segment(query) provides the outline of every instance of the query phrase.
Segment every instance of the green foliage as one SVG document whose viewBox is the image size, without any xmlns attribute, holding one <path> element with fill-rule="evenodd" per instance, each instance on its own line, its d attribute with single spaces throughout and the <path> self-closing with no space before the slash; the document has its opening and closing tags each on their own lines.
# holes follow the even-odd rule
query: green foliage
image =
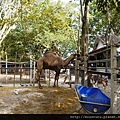
<svg viewBox="0 0 120 120">
<path fill-rule="evenodd" d="M 76 51 L 76 47 L 78 40 L 78 27 L 79 22 L 78 17 L 80 13 L 80 11 L 76 11 L 75 8 L 79 9 L 79 4 L 71 1 L 67 5 L 63 5 L 60 1 L 56 2 L 50 2 L 50 0 L 46 0 L 43 2 L 36 2 L 36 0 L 22 0 L 22 6 L 20 10 L 19 8 L 19 18 L 16 23 L 16 29 L 11 31 L 9 34 L 2 43 L 0 48 L 1 50 L 2 58 L 5 59 L 5 52 L 7 52 L 9 60 L 14 61 L 17 52 L 17 61 L 23 61 L 27 60 L 26 57 L 29 57 L 31 54 L 33 58 L 38 59 L 46 50 L 50 50 L 55 52 L 64 57 L 67 57 L 68 53 L 75 53 Z M 93 43 L 95 40 L 95 36 L 98 34 L 103 35 L 105 36 L 108 31 L 109 27 L 113 29 L 116 35 L 120 35 L 120 13 L 119 15 L 120 9 L 120 2 L 117 0 L 86 0 L 83 4 L 88 4 L 89 8 L 89 12 L 88 16 L 89 20 L 89 30 L 88 34 L 93 35 L 89 37 L 89 46 L 93 48 Z M 81 25 L 80 23 L 80 29 L 82 29 Z M 108 18 L 108 16 L 110 18 L 110 22 Z M 6 22 L 7 23 L 8 22 L 4 20 L 4 22 Z"/>
<path fill-rule="evenodd" d="M 28 56 L 31 55 L 36 59 L 42 55 L 46 50 L 50 50 L 55 52 L 64 57 L 66 57 L 68 53 L 75 53 L 75 48 L 76 44 L 74 40 L 73 41 L 72 25 L 72 21 L 69 16 L 71 14 L 68 8 L 66 12 L 66 10 L 65 6 L 63 6 L 61 2 L 53 3 L 52 3 L 48 0 L 43 1 L 45 2 L 37 2 L 27 3 L 22 2 L 22 7 L 24 8 L 24 4 L 26 9 L 25 9 L 20 10 L 20 16 L 16 24 L 16 29 L 11 31 L 2 44 L 2 50 L 4 47 L 4 51 L 6 51 L 9 57 L 7 58 L 9 59 L 13 61 L 14 61 L 16 53 L 17 51 L 17 57 L 19 61 L 24 60 L 24 62 L 26 58 L 24 56 L 30 57 Z"/>
<path fill-rule="evenodd" d="M 90 39 L 89 42 L 90 46 L 92 46 L 91 43 L 95 41 L 95 37 L 97 34 L 105 36 L 109 34 L 110 31 L 108 30 L 112 28 L 117 36 L 118 35 L 120 34 L 120 14 L 118 14 L 118 10 L 119 8 L 118 4 L 119 4 L 117 0 L 95 0 L 89 5 L 90 11 L 91 12 L 89 12 L 91 16 L 89 20 L 89 33 L 93 36 L 88 39 Z"/>
<path fill-rule="evenodd" d="M 119 35 L 120 33 L 120 14 L 118 14 L 120 11 L 120 1 L 118 0 L 97 0 L 96 5 L 97 3 L 97 8 L 98 12 L 99 12 L 104 15 L 104 19 L 106 22 L 104 25 L 104 21 L 103 24 L 104 26 L 105 24 L 108 25 L 109 24 L 110 26 L 109 27 L 113 29 L 116 35 Z M 108 24 L 109 20 L 110 18 L 110 24 L 109 22 Z M 107 27 L 106 29 L 108 29 Z"/>
<path fill-rule="evenodd" d="M 114 8 L 117 12 L 120 12 L 120 1 L 119 0 L 96 0 L 96 3 L 97 3 L 97 9 L 98 9 L 98 11 L 103 12 L 104 14 L 106 14 L 108 10 L 108 8 L 109 8 L 110 11 L 112 11 Z M 107 7 L 109 7 L 107 8 Z"/>
</svg>

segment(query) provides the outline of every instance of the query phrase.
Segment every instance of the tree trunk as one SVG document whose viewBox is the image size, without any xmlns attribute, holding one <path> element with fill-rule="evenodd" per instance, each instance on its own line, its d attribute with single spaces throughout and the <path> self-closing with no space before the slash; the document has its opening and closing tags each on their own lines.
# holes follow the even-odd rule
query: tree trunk
<svg viewBox="0 0 120 120">
<path fill-rule="evenodd" d="M 82 31 L 81 44 L 81 54 L 84 58 L 84 71 L 82 77 L 83 75 L 81 83 L 83 83 L 83 85 L 87 86 L 87 56 L 85 56 L 85 54 L 87 51 L 87 49 L 85 49 L 88 41 L 86 39 L 86 35 L 87 31 L 86 33 L 87 28 L 86 30 L 87 26 L 87 9 L 88 3 L 85 2 L 84 4 L 85 4 L 84 8 L 84 12 L 83 14 L 82 5 L 82 1 L 80 0 L 81 10 L 81 14 L 82 18 L 81 16 L 82 20 Z"/>
<path fill-rule="evenodd" d="M 85 46 L 86 42 L 85 44 L 86 35 L 86 31 L 87 19 L 87 5 L 85 3 L 84 14 L 82 17 L 82 33 L 81 44 L 82 52 L 82 56 L 84 56 L 85 52 Z"/>
</svg>

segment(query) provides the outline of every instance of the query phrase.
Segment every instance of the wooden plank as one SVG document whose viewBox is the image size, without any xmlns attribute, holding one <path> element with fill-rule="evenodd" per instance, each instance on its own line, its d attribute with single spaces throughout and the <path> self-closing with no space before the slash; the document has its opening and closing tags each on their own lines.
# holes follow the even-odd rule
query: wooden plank
<svg viewBox="0 0 120 120">
<path fill-rule="evenodd" d="M 94 63 L 103 62 L 110 61 L 110 59 L 102 59 L 100 60 L 88 60 L 88 63 Z"/>
<path fill-rule="evenodd" d="M 96 74 L 100 74 L 110 76 L 111 74 L 112 73 L 106 72 L 102 72 L 90 70 L 88 70 L 88 72 Z"/>
<path fill-rule="evenodd" d="M 112 48 L 108 47 L 109 48 L 104 47 L 99 49 L 98 49 L 88 53 L 88 56 L 93 56 L 97 54 L 105 52 L 110 50 Z"/>
<path fill-rule="evenodd" d="M 106 67 L 88 67 L 88 69 L 106 69 Z M 107 67 L 107 69 L 111 69 L 111 67 Z"/>
<path fill-rule="evenodd" d="M 1 67 L 0 69 L 21 69 L 21 67 L 15 67 L 17 68 L 13 67 L 6 67 L 8 68 L 4 67 Z M 32 68 L 26 67 L 22 67 L 22 69 L 34 69 Z"/>
</svg>

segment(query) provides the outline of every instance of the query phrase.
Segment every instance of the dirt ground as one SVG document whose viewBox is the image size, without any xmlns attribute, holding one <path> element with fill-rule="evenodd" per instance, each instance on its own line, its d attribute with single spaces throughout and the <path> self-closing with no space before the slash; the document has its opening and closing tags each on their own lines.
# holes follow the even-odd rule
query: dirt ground
<svg viewBox="0 0 120 120">
<path fill-rule="evenodd" d="M 38 86 L 37 82 L 35 85 L 36 86 L 30 86 L 29 82 L 31 82 L 27 79 L 26 81 L 26 75 L 24 79 L 23 77 L 22 84 L 23 82 L 24 86 L 20 86 L 20 76 L 18 75 L 16 75 L 15 87 L 14 84 L 14 75 L 8 75 L 7 78 L 7 82 L 9 83 L 6 83 L 6 75 L 1 75 L 0 73 L 0 114 L 89 114 L 87 113 L 82 108 L 79 112 L 79 110 L 81 107 L 81 106 L 76 95 L 74 88 L 74 86 L 73 85 L 71 89 L 68 84 L 61 84 L 64 80 L 64 76 L 61 76 L 59 80 L 59 87 L 53 87 L 54 78 L 53 80 L 52 78 L 50 82 L 50 86 L 49 87 L 49 82 L 45 83 L 44 82 L 42 83 L 43 89 L 39 89 Z M 109 84 L 106 89 L 103 89 L 102 85 L 99 85 L 99 87 L 109 98 L 110 96 L 110 83 L 107 84 Z M 18 93 L 18 94 L 15 93 L 15 89 Z M 110 110 L 105 113 L 110 113 Z"/>
<path fill-rule="evenodd" d="M 66 88 L 62 87 L 56 88 L 48 86 L 43 86 L 43 89 L 39 89 L 36 85 L 36 87 L 30 86 L 27 87 L 25 86 L 21 87 L 0 87 L 0 114 L 76 114 L 80 113 L 82 114 L 86 112 L 82 110 L 79 113 L 78 111 L 80 107 L 80 103 L 79 103 L 75 93 L 74 89 L 70 88 Z M 18 94 L 15 94 L 14 90 L 17 90 Z"/>
<path fill-rule="evenodd" d="M 2 87 L 0 87 L 0 114 L 81 114 L 86 113 L 83 109 L 79 111 L 79 110 L 81 106 L 79 102 L 74 89 L 69 87 L 69 85 L 62 85 L 59 80 L 59 87 L 53 87 L 52 82 L 50 86 L 47 83 L 46 85 L 42 84 L 43 88 L 44 89 L 39 89 L 37 84 L 37 82 L 35 86 L 29 86 L 31 85 L 25 86 L 20 86 L 20 84 L 16 84 L 15 87 L 10 83 L 14 80 L 8 77 L 8 82 L 11 84 L 5 84 L 5 76 L 0 76 L 0 82 L 2 82 Z M 15 92 L 16 90 L 18 93 L 17 95 Z M 63 82 L 63 81 L 64 80 L 60 81 Z"/>
</svg>

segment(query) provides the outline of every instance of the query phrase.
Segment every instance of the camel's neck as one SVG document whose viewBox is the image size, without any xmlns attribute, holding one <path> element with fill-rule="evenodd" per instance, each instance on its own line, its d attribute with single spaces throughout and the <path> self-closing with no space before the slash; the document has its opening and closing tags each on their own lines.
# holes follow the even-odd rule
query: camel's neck
<svg viewBox="0 0 120 120">
<path fill-rule="evenodd" d="M 71 55 L 71 56 L 64 60 L 64 66 L 68 65 L 70 62 L 71 61 L 76 57 L 73 55 Z"/>
</svg>

